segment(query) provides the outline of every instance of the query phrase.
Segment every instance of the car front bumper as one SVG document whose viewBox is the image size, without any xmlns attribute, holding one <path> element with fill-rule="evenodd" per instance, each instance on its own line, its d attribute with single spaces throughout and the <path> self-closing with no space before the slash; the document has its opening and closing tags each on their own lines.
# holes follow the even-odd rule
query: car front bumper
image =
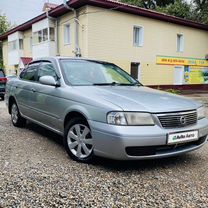
<svg viewBox="0 0 208 208">
<path fill-rule="evenodd" d="M 166 129 L 156 125 L 154 126 L 119 126 L 111 125 L 94 121 L 89 121 L 94 141 L 94 151 L 95 155 L 114 159 L 123 160 L 130 160 L 147 159 L 160 158 L 178 155 L 195 150 L 201 147 L 205 144 L 207 140 L 208 130 L 208 119 L 201 119 L 194 125 L 182 128 Z M 170 133 L 184 132 L 194 130 L 199 130 L 199 140 L 194 142 L 188 142 L 178 145 L 167 145 L 167 135 Z"/>
</svg>

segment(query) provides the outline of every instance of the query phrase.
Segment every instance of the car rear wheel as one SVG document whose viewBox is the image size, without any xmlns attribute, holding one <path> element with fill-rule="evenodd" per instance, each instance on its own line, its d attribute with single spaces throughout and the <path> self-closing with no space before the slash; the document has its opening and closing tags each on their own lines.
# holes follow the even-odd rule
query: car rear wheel
<svg viewBox="0 0 208 208">
<path fill-rule="evenodd" d="M 64 143 L 65 148 L 70 157 L 76 161 L 88 163 L 92 161 L 94 156 L 93 149 L 93 139 L 91 133 L 90 127 L 89 126 L 85 120 L 81 118 L 75 118 L 68 122 L 68 123 L 65 128 Z"/>
<path fill-rule="evenodd" d="M 14 102 L 11 107 L 11 118 L 12 122 L 15 127 L 24 127 L 26 123 L 26 119 L 23 118 L 20 114 L 17 104 Z"/>
</svg>

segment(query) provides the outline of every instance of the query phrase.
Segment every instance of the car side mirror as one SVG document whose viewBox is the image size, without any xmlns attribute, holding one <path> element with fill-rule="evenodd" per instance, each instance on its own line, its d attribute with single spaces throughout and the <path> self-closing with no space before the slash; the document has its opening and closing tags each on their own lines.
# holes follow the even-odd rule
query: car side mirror
<svg viewBox="0 0 208 208">
<path fill-rule="evenodd" d="M 53 86 L 57 87 L 61 85 L 58 83 L 57 82 L 54 78 L 53 76 L 42 76 L 41 78 L 40 76 L 39 82 L 42 84 L 46 85 Z"/>
</svg>

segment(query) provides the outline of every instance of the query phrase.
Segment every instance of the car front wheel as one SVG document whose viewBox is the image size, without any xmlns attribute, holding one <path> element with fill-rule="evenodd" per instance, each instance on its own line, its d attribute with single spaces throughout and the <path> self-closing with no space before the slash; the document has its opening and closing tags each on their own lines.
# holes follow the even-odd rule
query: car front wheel
<svg viewBox="0 0 208 208">
<path fill-rule="evenodd" d="M 12 122 L 15 127 L 24 127 L 26 123 L 26 119 L 23 118 L 20 114 L 17 104 L 14 102 L 11 107 L 11 118 Z"/>
<path fill-rule="evenodd" d="M 88 163 L 91 162 L 94 156 L 93 151 L 93 139 L 91 133 L 90 127 L 89 126 L 85 120 L 81 118 L 74 118 L 66 125 L 64 139 L 64 145 L 67 152 L 71 158 L 75 160 L 80 162 L 84 162 Z"/>
</svg>

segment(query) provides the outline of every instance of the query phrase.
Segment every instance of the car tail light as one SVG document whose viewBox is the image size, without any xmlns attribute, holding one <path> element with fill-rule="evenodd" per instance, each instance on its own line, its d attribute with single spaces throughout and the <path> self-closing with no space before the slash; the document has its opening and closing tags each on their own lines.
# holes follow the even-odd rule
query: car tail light
<svg viewBox="0 0 208 208">
<path fill-rule="evenodd" d="M 0 82 L 7 82 L 7 78 L 0 78 Z"/>
</svg>

